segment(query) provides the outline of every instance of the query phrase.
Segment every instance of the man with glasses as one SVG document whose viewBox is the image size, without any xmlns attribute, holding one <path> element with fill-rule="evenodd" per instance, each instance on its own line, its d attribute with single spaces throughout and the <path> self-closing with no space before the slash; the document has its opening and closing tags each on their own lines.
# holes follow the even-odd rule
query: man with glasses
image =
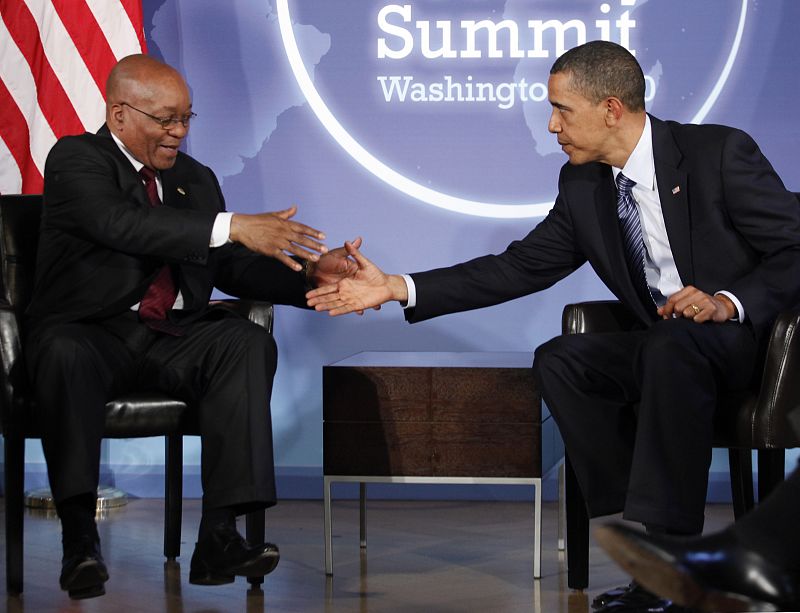
<svg viewBox="0 0 800 613">
<path fill-rule="evenodd" d="M 202 519 L 190 571 L 190 583 L 208 585 L 231 583 L 235 576 L 261 576 L 276 568 L 279 548 L 269 543 L 248 544 L 236 530 L 235 516 L 276 504 L 269 401 L 276 364 L 276 345 L 269 332 L 221 307 L 208 306 L 214 287 L 234 296 L 302 306 L 308 285 L 341 279 L 352 267 L 341 249 L 327 253 L 321 232 L 291 220 L 297 209 L 250 215 L 228 213 L 214 172 L 178 150 L 194 116 L 187 84 L 173 68 L 141 54 L 122 59 L 111 72 L 107 84 L 106 124 L 97 133 L 61 138 L 51 150 L 45 166 L 44 205 L 34 292 L 28 313 L 26 357 L 35 390 L 49 479 L 62 529 L 63 558 L 60 585 L 73 599 L 102 595 L 108 577 L 94 520 L 105 402 L 133 388 L 163 391 L 196 405 L 201 434 Z"/>
</svg>

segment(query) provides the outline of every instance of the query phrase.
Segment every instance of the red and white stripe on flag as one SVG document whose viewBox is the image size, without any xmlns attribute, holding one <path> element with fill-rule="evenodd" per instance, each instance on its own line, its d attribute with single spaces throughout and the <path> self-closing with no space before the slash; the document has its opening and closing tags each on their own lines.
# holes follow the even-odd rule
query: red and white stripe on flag
<svg viewBox="0 0 800 613">
<path fill-rule="evenodd" d="M 58 137 L 97 130 L 103 123 L 105 114 L 105 82 L 109 72 L 119 58 L 146 51 L 143 27 L 141 0 L 0 0 L 0 193 L 42 193 L 45 158 Z"/>
</svg>

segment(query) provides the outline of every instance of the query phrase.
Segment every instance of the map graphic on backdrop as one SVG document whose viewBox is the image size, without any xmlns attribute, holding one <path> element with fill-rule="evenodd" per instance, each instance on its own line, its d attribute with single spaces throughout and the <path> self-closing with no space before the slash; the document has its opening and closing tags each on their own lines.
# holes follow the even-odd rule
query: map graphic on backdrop
<svg viewBox="0 0 800 613">
<path fill-rule="evenodd" d="M 204 151 L 204 160 L 224 178 L 241 173 L 245 159 L 255 157 L 267 144 L 283 112 L 307 102 L 331 137 L 357 162 L 391 186 L 420 201 L 469 215 L 515 218 L 544 216 L 552 204 L 553 194 L 542 191 L 536 176 L 553 176 L 564 161 L 554 137 L 547 132 L 548 105 L 545 85 L 550 65 L 566 48 L 599 37 L 622 43 L 636 54 L 647 75 L 648 111 L 683 121 L 702 122 L 731 75 L 747 19 L 747 1 L 710 0 L 686 13 L 658 0 L 615 0 L 593 3 L 576 0 L 477 0 L 444 6 L 440 0 L 420 0 L 392 3 L 382 0 L 360 2 L 299 0 L 249 1 L 235 0 L 239 46 L 220 46 L 216 51 L 230 54 L 231 71 L 209 71 L 190 65 L 193 46 L 207 46 L 214 37 L 214 9 L 182 14 L 182 50 L 172 49 L 176 7 L 167 2 L 154 14 L 152 37 L 165 57 L 181 57 L 202 121 L 194 123 L 189 147 Z M 206 105 L 223 91 L 238 92 L 245 81 L 250 89 L 245 96 L 230 95 L 224 105 Z M 244 50 L 258 60 L 244 66 L 239 62 Z"/>
</svg>

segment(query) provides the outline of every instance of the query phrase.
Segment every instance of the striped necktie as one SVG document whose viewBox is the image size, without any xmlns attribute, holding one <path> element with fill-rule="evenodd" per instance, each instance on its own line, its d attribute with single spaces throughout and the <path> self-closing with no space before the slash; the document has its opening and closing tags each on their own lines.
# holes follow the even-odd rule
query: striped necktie
<svg viewBox="0 0 800 613">
<path fill-rule="evenodd" d="M 656 305 L 646 280 L 645 271 L 645 248 L 640 220 L 635 201 L 632 194 L 632 189 L 636 183 L 620 172 L 616 177 L 618 214 L 627 265 L 636 290 L 645 305 L 649 308 Z"/>
</svg>

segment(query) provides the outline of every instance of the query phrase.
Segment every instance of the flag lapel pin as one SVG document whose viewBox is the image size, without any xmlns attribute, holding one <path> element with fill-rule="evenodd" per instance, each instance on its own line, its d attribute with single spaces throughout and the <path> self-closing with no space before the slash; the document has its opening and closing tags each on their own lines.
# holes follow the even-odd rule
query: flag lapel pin
<svg viewBox="0 0 800 613">
<path fill-rule="evenodd" d="M 680 186 L 676 186 L 671 190 L 673 195 L 677 195 L 680 191 Z"/>
</svg>

